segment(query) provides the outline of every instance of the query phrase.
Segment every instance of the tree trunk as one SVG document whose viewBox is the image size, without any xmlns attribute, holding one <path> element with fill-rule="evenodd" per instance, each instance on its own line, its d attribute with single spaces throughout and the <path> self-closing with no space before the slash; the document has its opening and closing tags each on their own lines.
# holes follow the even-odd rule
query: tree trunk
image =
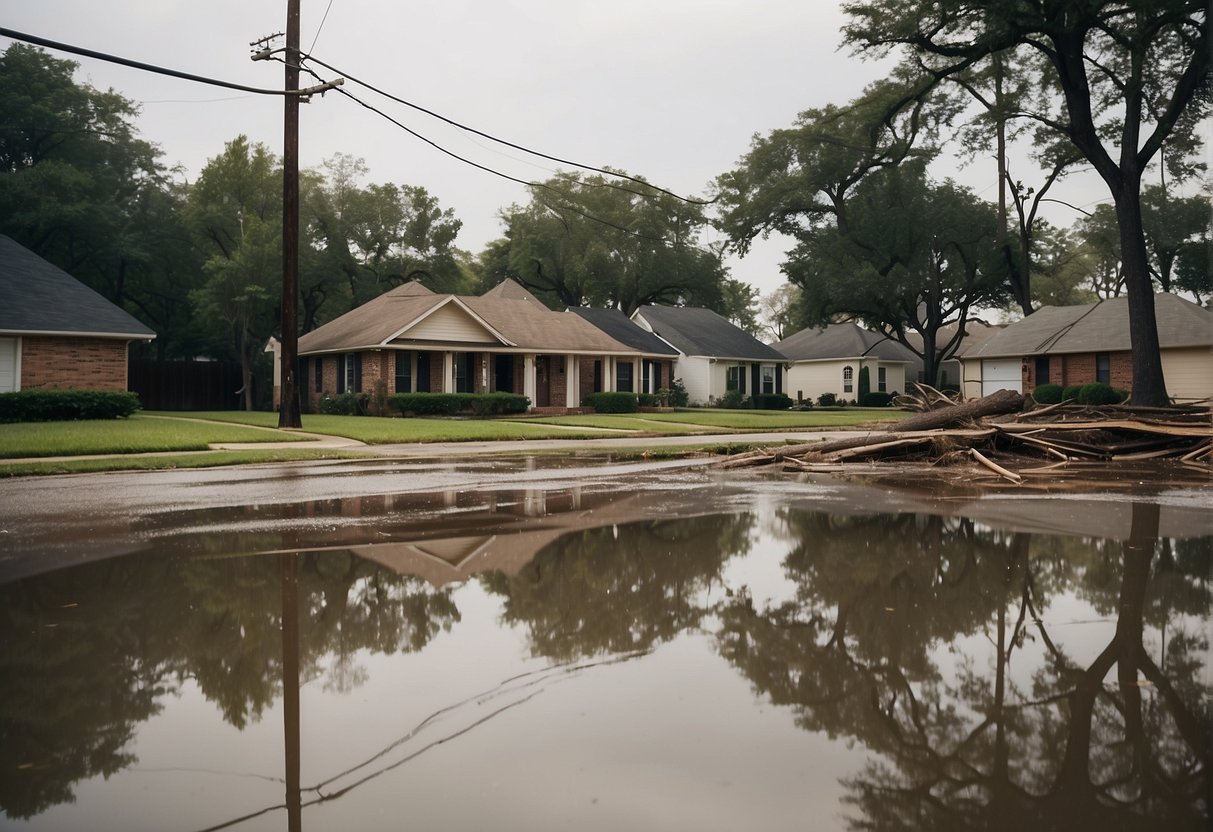
<svg viewBox="0 0 1213 832">
<path fill-rule="evenodd" d="M 1124 283 L 1127 290 L 1128 300 L 1130 343 L 1132 348 L 1132 405 L 1164 407 L 1170 403 L 1166 389 L 1162 366 L 1153 287 L 1144 240 L 1139 188 L 1126 184 L 1118 195 L 1115 203 L 1117 215 Z"/>
<path fill-rule="evenodd" d="M 983 398 L 952 406 L 926 412 L 904 419 L 888 429 L 887 432 L 900 434 L 915 431 L 931 430 L 950 427 L 987 416 L 1016 412 L 1023 408 L 1024 396 L 1009 390 L 1000 390 Z"/>
</svg>

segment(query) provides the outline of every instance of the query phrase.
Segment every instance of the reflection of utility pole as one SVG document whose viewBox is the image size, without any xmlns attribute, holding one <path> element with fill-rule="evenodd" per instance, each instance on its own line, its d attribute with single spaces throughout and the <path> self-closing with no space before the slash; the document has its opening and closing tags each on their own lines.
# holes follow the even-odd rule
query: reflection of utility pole
<svg viewBox="0 0 1213 832">
<path fill-rule="evenodd" d="M 300 773 L 301 763 L 300 718 L 298 585 L 298 555 L 294 553 L 280 554 L 282 596 L 281 603 L 283 712 L 286 792 L 285 798 L 288 820 L 288 832 L 301 832 L 301 807 Z"/>
<path fill-rule="evenodd" d="M 297 365 L 297 307 L 299 252 L 298 230 L 299 218 L 299 164 L 298 159 L 299 97 L 294 93 L 299 89 L 300 39 L 300 0 L 287 0 L 287 15 L 285 69 L 283 181 L 283 281 L 281 303 L 281 363 L 279 428 L 301 428 L 301 413 L 296 379 Z"/>
</svg>

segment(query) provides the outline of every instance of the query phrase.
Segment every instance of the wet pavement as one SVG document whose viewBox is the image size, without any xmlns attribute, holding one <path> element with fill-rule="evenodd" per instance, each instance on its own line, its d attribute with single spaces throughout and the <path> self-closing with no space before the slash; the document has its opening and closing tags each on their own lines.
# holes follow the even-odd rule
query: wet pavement
<svg viewBox="0 0 1213 832">
<path fill-rule="evenodd" d="M 917 479 L 720 473 L 699 460 L 620 462 L 601 452 L 583 456 L 386 459 L 2 480 L 0 492 L 0 828 L 56 830 L 323 829 L 606 829 L 1206 829 L 1209 818 L 1213 515 L 1208 477 L 1148 467 L 1051 493 Z"/>
</svg>

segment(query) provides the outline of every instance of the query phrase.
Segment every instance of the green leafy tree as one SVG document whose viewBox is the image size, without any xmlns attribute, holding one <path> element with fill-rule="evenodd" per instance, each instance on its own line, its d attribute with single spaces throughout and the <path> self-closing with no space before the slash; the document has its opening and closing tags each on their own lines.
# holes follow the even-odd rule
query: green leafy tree
<svg viewBox="0 0 1213 832">
<path fill-rule="evenodd" d="M 532 187 L 530 205 L 507 208 L 503 216 L 509 248 L 505 269 L 496 255 L 495 274 L 512 276 L 552 307 L 578 306 L 617 307 L 629 315 L 645 304 L 696 305 L 720 310 L 727 305 L 723 294 L 728 272 L 718 255 L 697 245 L 700 233 L 707 223 L 702 208 L 639 183 L 620 186 L 600 175 L 581 177 L 561 172 L 541 186 Z"/>
<path fill-rule="evenodd" d="M 1164 185 L 1147 186 L 1142 193 L 1143 225 L 1152 274 L 1164 292 L 1176 290 L 1176 268 L 1183 253 L 1194 246 L 1207 248 L 1213 241 L 1210 236 L 1210 204 L 1207 196 L 1173 196 Z"/>
<path fill-rule="evenodd" d="M 926 2 L 922 0 L 866 0 L 845 5 L 851 20 L 845 31 L 847 42 L 880 55 L 903 49 L 920 68 L 925 88 L 971 70 L 1008 51 L 1032 53 L 1049 72 L 1042 84 L 1061 93 L 1020 100 L 1019 113 L 1069 141 L 1105 182 L 1114 203 L 1128 297 L 1130 334 L 1133 347 L 1133 402 L 1161 406 L 1168 402 L 1162 370 L 1152 284 L 1143 227 L 1141 192 L 1143 174 L 1172 138 L 1181 158 L 1197 144 L 1197 126 L 1208 111 L 1209 48 L 1206 3 L 1196 0 L 1163 0 L 1144 5 L 1101 0 L 1085 3 Z"/>
<path fill-rule="evenodd" d="M 209 160 L 191 189 L 187 206 L 187 220 L 199 249 L 203 252 L 206 283 L 191 293 L 191 299 L 205 320 L 230 332 L 230 342 L 241 365 L 245 408 L 253 409 L 253 373 L 255 360 L 278 326 L 282 273 L 281 213 L 282 173 L 277 160 L 263 144 L 251 144 L 244 135 L 227 143 L 222 154 Z"/>
</svg>

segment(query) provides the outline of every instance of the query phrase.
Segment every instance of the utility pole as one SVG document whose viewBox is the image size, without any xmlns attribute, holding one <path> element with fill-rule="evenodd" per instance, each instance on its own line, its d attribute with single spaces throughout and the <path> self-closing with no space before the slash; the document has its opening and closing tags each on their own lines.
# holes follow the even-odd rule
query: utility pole
<svg viewBox="0 0 1213 832">
<path fill-rule="evenodd" d="M 285 71 L 283 176 L 283 281 L 281 303 L 281 359 L 279 421 L 279 428 L 302 428 L 300 403 L 296 377 L 298 361 L 297 311 L 299 254 L 299 110 L 300 20 L 300 0 L 288 0 L 287 8 Z"/>
</svg>

